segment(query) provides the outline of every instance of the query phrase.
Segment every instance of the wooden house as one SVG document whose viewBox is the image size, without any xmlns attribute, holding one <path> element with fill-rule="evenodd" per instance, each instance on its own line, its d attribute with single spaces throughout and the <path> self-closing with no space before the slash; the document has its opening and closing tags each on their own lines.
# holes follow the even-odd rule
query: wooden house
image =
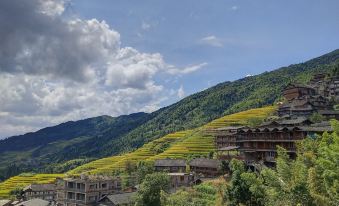
<svg viewBox="0 0 339 206">
<path fill-rule="evenodd" d="M 102 198 L 99 200 L 97 205 L 100 206 L 130 206 L 134 205 L 135 202 L 136 192 L 129 192 L 127 193 L 123 193 L 107 195 Z"/>
<path fill-rule="evenodd" d="M 54 184 L 31 184 L 23 189 L 23 198 L 24 200 L 39 199 L 50 201 L 51 201 L 55 200 L 56 194 L 56 185 Z"/>
<path fill-rule="evenodd" d="M 190 170 L 192 172 L 200 176 L 209 177 L 215 177 L 219 175 L 220 173 L 220 164 L 221 164 L 219 160 L 203 158 L 195 158 L 189 162 Z"/>
<path fill-rule="evenodd" d="M 154 167 L 155 167 L 155 171 L 161 171 L 173 173 L 176 172 L 186 172 L 186 160 L 182 159 L 157 159 L 159 160 L 155 160 Z"/>
</svg>

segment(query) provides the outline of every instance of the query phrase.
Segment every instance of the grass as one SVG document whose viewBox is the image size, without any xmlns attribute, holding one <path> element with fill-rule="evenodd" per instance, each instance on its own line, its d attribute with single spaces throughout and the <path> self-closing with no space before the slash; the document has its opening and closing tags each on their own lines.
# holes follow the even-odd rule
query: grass
<svg viewBox="0 0 339 206">
<path fill-rule="evenodd" d="M 243 125 L 247 124 L 248 120 L 252 118 L 260 118 L 264 119 L 270 115 L 275 111 L 276 107 L 270 106 L 262 108 L 253 109 L 225 116 L 215 120 L 199 128 L 192 130 L 188 130 L 169 134 L 146 144 L 140 148 L 132 152 L 116 156 L 104 158 L 87 163 L 67 172 L 68 175 L 78 175 L 82 173 L 95 174 L 113 174 L 114 171 L 119 171 L 124 170 L 127 164 L 136 164 L 140 161 L 153 161 L 157 159 L 170 158 L 189 158 L 193 155 L 198 155 L 207 156 L 210 152 L 215 150 L 214 139 L 212 136 L 206 135 L 204 131 L 206 130 L 235 125 Z M 62 174 L 37 174 L 26 177 L 16 176 L 11 178 L 0 184 L 0 197 L 8 197 L 11 190 L 17 187 L 25 186 L 34 183 L 42 183 L 53 182 L 58 177 L 62 177 Z"/>
</svg>

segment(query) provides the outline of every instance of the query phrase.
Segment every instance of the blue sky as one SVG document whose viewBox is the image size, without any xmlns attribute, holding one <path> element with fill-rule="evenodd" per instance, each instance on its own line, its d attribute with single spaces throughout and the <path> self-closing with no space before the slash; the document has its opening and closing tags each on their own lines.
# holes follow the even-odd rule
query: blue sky
<svg viewBox="0 0 339 206">
<path fill-rule="evenodd" d="M 172 84 L 182 84 L 187 94 L 193 93 L 220 82 L 242 78 L 248 74 L 257 74 L 291 64 L 301 62 L 339 48 L 339 1 L 291 0 L 287 1 L 257 0 L 187 0 L 183 1 L 163 0 L 147 0 L 143 1 L 137 0 L 128 1 L 122 0 L 101 0 L 99 5 L 97 1 L 87 0 L 78 0 L 73 2 L 71 6 L 73 11 L 85 19 L 95 18 L 105 21 L 121 34 L 122 44 L 126 46 L 131 46 L 141 51 L 153 53 L 157 52 L 161 53 L 166 61 L 174 65 L 183 66 L 205 62 L 209 63 L 204 68 L 192 74 L 181 78 Z M 206 37 L 207 41 L 201 41 Z M 163 81 L 162 77 L 157 81 Z"/>
<path fill-rule="evenodd" d="M 0 0 L 0 138 L 36 130 L 71 120 L 77 120 L 102 115 L 117 116 L 141 111 L 150 112 L 176 102 L 189 95 L 225 81 L 230 81 L 308 60 L 339 48 L 339 0 L 287 0 L 281 1 L 263 0 L 123 0 L 41 0 Z"/>
</svg>

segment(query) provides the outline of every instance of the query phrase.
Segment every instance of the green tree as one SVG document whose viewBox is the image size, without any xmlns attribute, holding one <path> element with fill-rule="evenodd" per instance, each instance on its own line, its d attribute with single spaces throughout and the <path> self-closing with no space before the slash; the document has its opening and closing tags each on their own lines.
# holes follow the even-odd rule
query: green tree
<svg viewBox="0 0 339 206">
<path fill-rule="evenodd" d="M 144 180 L 140 186 L 140 188 L 138 191 L 136 205 L 139 206 L 159 206 L 161 201 L 160 202 L 161 191 L 163 191 L 168 192 L 169 188 L 170 180 L 168 175 L 164 173 L 160 173 L 156 172 L 156 173 L 146 175 L 145 179 Z"/>
<path fill-rule="evenodd" d="M 10 195 L 13 196 L 15 196 L 17 200 L 18 198 L 18 200 L 22 199 L 23 195 L 23 188 L 18 187 L 10 191 Z"/>
<path fill-rule="evenodd" d="M 142 181 L 146 178 L 144 177 L 148 174 L 150 174 L 154 172 L 154 169 L 153 162 L 148 162 L 140 161 L 137 166 L 136 175 L 137 180 L 138 184 L 142 183 Z"/>
<path fill-rule="evenodd" d="M 319 143 L 317 153 L 318 155 L 316 159 L 313 167 L 309 168 L 308 175 L 308 186 L 315 203 L 318 205 L 339 205 L 339 162 L 338 164 L 339 156 L 339 139 L 338 135 L 339 131 L 339 122 L 336 120 L 331 120 L 333 130 L 335 131 L 332 134 L 324 133 Z"/>
</svg>

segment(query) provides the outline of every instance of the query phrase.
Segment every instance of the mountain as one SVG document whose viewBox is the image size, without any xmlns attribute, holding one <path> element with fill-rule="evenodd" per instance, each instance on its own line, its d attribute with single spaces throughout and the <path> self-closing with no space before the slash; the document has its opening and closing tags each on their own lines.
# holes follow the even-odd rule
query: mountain
<svg viewBox="0 0 339 206">
<path fill-rule="evenodd" d="M 84 173 L 84 172 L 92 174 L 106 174 L 119 173 L 124 180 L 127 175 L 122 173 L 128 168 L 133 169 L 139 161 L 147 162 L 151 164 L 155 159 L 170 158 L 191 158 L 195 156 L 209 156 L 214 150 L 214 137 L 205 134 L 205 129 L 214 128 L 218 128 L 237 124 L 244 125 L 248 124 L 249 120 L 253 118 L 265 119 L 269 116 L 276 110 L 276 106 L 267 106 L 267 107 L 248 110 L 219 118 L 207 124 L 202 127 L 189 130 L 172 133 L 152 141 L 146 144 L 134 151 L 120 155 L 103 158 L 84 164 L 78 167 L 67 170 L 67 174 L 72 175 L 78 175 Z M 50 183 L 54 182 L 56 178 L 65 176 L 65 174 L 41 174 L 25 173 L 10 178 L 5 181 L 0 183 L 0 198 L 6 199 L 10 198 L 10 192 L 19 186 L 23 187 L 32 183 Z"/>
<path fill-rule="evenodd" d="M 272 104 L 281 98 L 281 92 L 284 87 L 291 82 L 307 83 L 315 73 L 328 72 L 339 64 L 339 49 L 327 54 L 300 64 L 296 64 L 281 68 L 254 76 L 248 77 L 231 82 L 225 82 L 198 93 L 191 95 L 176 103 L 167 107 L 161 109 L 153 113 L 154 117 L 142 125 L 128 133 L 107 143 L 99 152 L 106 156 L 135 149 L 152 140 L 173 132 L 193 128 L 204 124 L 224 115 Z"/>
<path fill-rule="evenodd" d="M 91 148 L 100 147 L 99 143 L 111 140 L 126 133 L 127 133 L 150 119 L 151 115 L 146 113 L 137 113 L 129 115 L 123 115 L 118 117 L 102 116 L 76 121 L 71 121 L 54 126 L 45 128 L 38 131 L 8 138 L 0 141 L 0 161 L 1 163 L 0 170 L 3 169 L 2 175 L 6 178 L 22 171 L 29 171 L 35 168 L 45 168 L 52 162 L 62 162 L 78 158 L 88 158 L 77 151 L 77 155 L 70 154 L 71 148 L 77 148 L 85 145 L 88 152 Z M 113 130 L 114 132 L 109 137 L 102 135 L 108 130 Z M 14 174 L 9 174 L 8 168 L 14 172 Z M 16 165 L 17 166 L 9 165 L 15 161 Z"/>
<path fill-rule="evenodd" d="M 230 82 L 225 82 L 198 93 L 192 95 L 174 104 L 149 114 L 141 113 L 116 118 L 100 117 L 101 120 L 95 118 L 86 128 L 79 126 L 76 121 L 66 126 L 59 126 L 44 129 L 35 133 L 27 134 L 31 142 L 26 146 L 27 140 L 22 136 L 12 137 L 0 142 L 0 164 L 6 166 L 16 158 L 16 165 L 3 168 L 3 176 L 8 177 L 23 170 L 46 171 L 50 172 L 64 172 L 63 168 L 67 169 L 86 162 L 90 160 L 135 150 L 150 141 L 174 132 L 198 127 L 219 117 L 237 112 L 272 104 L 281 98 L 281 89 L 291 82 L 306 83 L 315 73 L 324 72 L 329 72 L 335 65 L 339 64 L 339 49 L 303 63 L 280 68 L 276 70 Z M 80 159 L 75 164 L 73 159 Z M 42 142 L 37 144 L 32 142 Z M 60 168 L 56 171 L 55 168 Z"/>
</svg>

